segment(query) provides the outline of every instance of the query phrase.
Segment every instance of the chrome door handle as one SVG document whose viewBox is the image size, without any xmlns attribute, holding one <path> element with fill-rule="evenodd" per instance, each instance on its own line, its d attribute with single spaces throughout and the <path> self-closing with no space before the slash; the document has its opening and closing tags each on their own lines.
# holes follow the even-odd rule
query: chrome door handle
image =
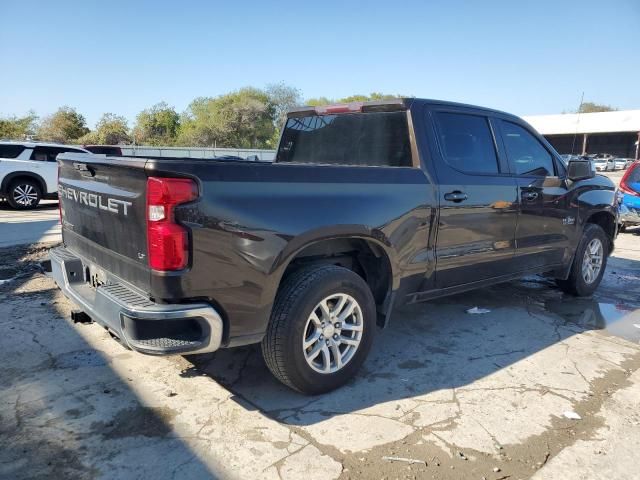
<svg viewBox="0 0 640 480">
<path fill-rule="evenodd" d="M 445 200 L 458 203 L 463 201 L 467 199 L 468 197 L 466 193 L 459 191 L 454 191 L 445 194 L 444 197 Z"/>
</svg>

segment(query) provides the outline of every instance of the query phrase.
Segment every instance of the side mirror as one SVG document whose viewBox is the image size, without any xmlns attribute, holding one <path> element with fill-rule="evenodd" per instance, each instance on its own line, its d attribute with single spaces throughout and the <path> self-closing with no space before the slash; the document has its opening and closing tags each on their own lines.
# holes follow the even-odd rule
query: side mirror
<svg viewBox="0 0 640 480">
<path fill-rule="evenodd" d="M 571 160 L 568 164 L 568 178 L 573 181 L 584 180 L 582 179 L 593 178 L 595 175 L 595 171 L 593 163 L 589 160 Z"/>
</svg>

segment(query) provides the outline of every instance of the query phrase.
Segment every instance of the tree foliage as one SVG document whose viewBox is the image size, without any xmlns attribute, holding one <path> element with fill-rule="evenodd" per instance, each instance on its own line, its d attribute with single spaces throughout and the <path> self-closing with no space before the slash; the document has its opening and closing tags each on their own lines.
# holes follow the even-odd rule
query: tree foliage
<svg viewBox="0 0 640 480">
<path fill-rule="evenodd" d="M 37 132 L 37 139 L 63 143 L 104 144 L 111 145 L 135 142 L 140 145 L 177 146 L 211 146 L 241 148 L 275 148 L 288 110 L 305 103 L 311 105 L 393 99 L 401 96 L 375 92 L 365 95 L 354 95 L 337 99 L 323 97 L 313 98 L 304 102 L 300 90 L 282 83 L 268 84 L 265 89 L 249 87 L 214 97 L 200 97 L 193 100 L 182 115 L 164 101 L 142 111 L 137 115 L 134 127 L 130 130 L 124 117 L 111 113 L 105 113 L 96 124 L 96 128 L 92 132 L 87 128 L 85 118 L 74 109 L 65 106 L 46 118 L 37 126 L 37 117 L 32 111 L 28 116 L 0 118 L 0 138 L 22 139 Z"/>
<path fill-rule="evenodd" d="M 617 108 L 613 107 L 609 105 L 602 104 L 598 104 L 593 102 L 583 102 L 580 106 L 576 113 L 587 113 L 604 112 L 617 111 Z"/>
<path fill-rule="evenodd" d="M 287 111 L 293 108 L 304 104 L 303 98 L 300 90 L 294 87 L 288 86 L 282 82 L 280 83 L 268 85 L 265 91 L 269 101 L 273 108 L 274 122 L 277 129 L 279 129 L 283 126 L 286 119 Z"/>
<path fill-rule="evenodd" d="M 127 144 L 131 142 L 127 122 L 125 118 L 112 113 L 105 113 L 96 124 L 96 129 L 80 138 L 77 143 L 86 144 L 97 144 L 108 145 Z"/>
<path fill-rule="evenodd" d="M 38 128 L 37 135 L 40 140 L 62 143 L 66 143 L 75 141 L 89 132 L 86 123 L 85 117 L 72 108 L 64 105 L 53 114 L 44 118 Z"/>
<path fill-rule="evenodd" d="M 33 112 L 29 112 L 27 115 L 22 117 L 12 116 L 0 118 L 0 139 L 20 140 L 24 140 L 26 136 L 35 134 L 37 127 L 36 123 L 38 116 Z"/>
<path fill-rule="evenodd" d="M 330 99 L 326 97 L 311 98 L 306 101 L 306 105 L 315 106 L 331 104 L 372 101 L 388 100 L 390 99 L 406 97 L 406 95 L 385 94 L 378 92 L 373 92 L 368 95 L 357 94 L 337 99 Z"/>
<path fill-rule="evenodd" d="M 182 118 L 182 122 L 178 144 L 182 145 L 248 148 L 263 148 L 271 145 L 275 128 L 274 123 L 275 107 L 270 103 L 268 95 L 263 91 L 249 86 L 236 91 L 216 97 L 201 97 L 194 100 L 189 106 Z"/>
<path fill-rule="evenodd" d="M 180 117 L 173 107 L 171 107 L 165 102 L 161 102 L 153 106 L 140 112 L 136 118 L 136 124 L 133 130 L 134 139 L 137 144 L 156 145 L 173 145 L 177 138 L 180 127 Z"/>
</svg>

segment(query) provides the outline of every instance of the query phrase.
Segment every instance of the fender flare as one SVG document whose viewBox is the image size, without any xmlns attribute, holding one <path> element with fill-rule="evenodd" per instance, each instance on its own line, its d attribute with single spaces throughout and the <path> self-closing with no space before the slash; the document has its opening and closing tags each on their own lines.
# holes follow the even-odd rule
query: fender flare
<svg viewBox="0 0 640 480">
<path fill-rule="evenodd" d="M 372 231 L 361 225 L 342 225 L 310 230 L 292 238 L 276 257 L 268 274 L 273 279 L 269 283 L 270 288 L 264 292 L 265 298 L 271 301 L 275 298 L 285 272 L 292 260 L 302 251 L 309 246 L 326 241 L 341 239 L 360 239 L 371 243 L 378 247 L 388 262 L 391 277 L 389 283 L 388 297 L 392 296 L 399 286 L 399 276 L 396 254 L 387 238 L 378 231 Z"/>
</svg>

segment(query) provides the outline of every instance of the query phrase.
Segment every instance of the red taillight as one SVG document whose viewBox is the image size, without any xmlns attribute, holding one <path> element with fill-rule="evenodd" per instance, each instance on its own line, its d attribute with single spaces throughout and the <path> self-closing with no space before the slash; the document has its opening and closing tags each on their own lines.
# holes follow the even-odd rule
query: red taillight
<svg viewBox="0 0 640 480">
<path fill-rule="evenodd" d="M 632 173 L 635 169 L 640 167 L 640 163 L 636 162 L 629 167 L 621 179 L 619 186 L 619 190 L 626 194 L 634 196 L 640 196 L 640 192 L 638 192 L 632 189 L 627 182 Z"/>
<path fill-rule="evenodd" d="M 149 177 L 147 181 L 147 235 L 149 264 L 152 269 L 165 271 L 172 270 L 181 270 L 188 265 L 189 246 L 188 241 L 188 233 L 185 228 L 175 222 L 174 211 L 175 206 L 197 199 L 198 192 L 196 183 L 191 179 L 173 178 Z"/>
</svg>

